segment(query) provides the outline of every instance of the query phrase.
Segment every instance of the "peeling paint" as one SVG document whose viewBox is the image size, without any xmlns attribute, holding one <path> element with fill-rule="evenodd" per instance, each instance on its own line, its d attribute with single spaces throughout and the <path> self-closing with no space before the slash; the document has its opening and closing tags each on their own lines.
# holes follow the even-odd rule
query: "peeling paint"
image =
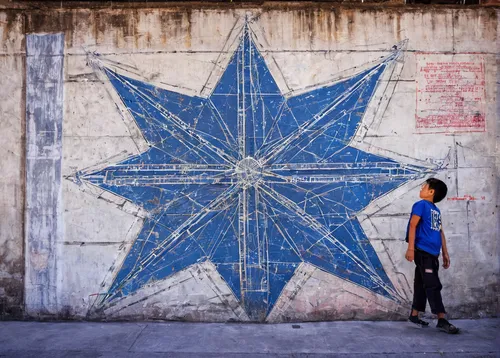
<svg viewBox="0 0 500 358">
<path fill-rule="evenodd" d="M 57 244 L 62 235 L 61 188 L 63 80 L 63 59 L 64 35 L 56 35 L 29 35 L 27 39 L 27 78 L 26 111 L 27 115 L 26 172 L 26 279 L 25 283 L 27 312 L 46 313 L 57 313 L 57 264 L 56 260 Z"/>
</svg>

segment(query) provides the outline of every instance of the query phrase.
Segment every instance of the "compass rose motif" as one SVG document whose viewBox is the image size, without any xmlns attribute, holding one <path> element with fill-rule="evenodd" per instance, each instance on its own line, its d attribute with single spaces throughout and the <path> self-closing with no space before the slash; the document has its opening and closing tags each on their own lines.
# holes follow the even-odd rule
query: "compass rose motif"
<svg viewBox="0 0 500 358">
<path fill-rule="evenodd" d="M 371 202 L 409 181 L 422 177 L 425 169 L 404 164 L 350 146 L 383 72 L 400 55 L 397 51 L 380 60 L 377 64 L 341 81 L 296 96 L 286 97 L 282 94 L 254 42 L 249 27 L 245 25 L 237 48 L 219 81 L 208 98 L 186 95 L 166 90 L 101 67 L 150 146 L 145 152 L 95 172 L 80 173 L 78 179 L 99 187 L 129 200 L 149 212 L 142 229 L 102 301 L 103 306 L 135 292 L 147 284 L 164 279 L 193 264 L 210 260 L 252 320 L 262 320 L 268 315 L 298 266 L 304 262 L 387 298 L 397 300 L 398 296 L 356 216 Z"/>
</svg>

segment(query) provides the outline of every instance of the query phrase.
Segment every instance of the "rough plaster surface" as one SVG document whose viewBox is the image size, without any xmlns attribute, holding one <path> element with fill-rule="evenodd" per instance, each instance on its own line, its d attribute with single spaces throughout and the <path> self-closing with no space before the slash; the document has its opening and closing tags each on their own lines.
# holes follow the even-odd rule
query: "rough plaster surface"
<svg viewBox="0 0 500 358">
<path fill-rule="evenodd" d="M 99 53 L 109 62 L 118 62 L 136 76 L 163 88 L 191 95 L 205 95 L 217 82 L 238 43 L 234 25 L 246 16 L 256 17 L 251 26 L 258 40 L 257 45 L 283 93 L 297 93 L 327 81 L 347 75 L 353 68 L 377 59 L 402 40 L 408 39 L 407 50 L 393 88 L 380 103 L 383 108 L 373 120 L 355 147 L 392 158 L 443 164 L 447 168 L 436 175 L 448 183 L 450 197 L 466 199 L 445 201 L 440 204 L 453 267 L 442 273 L 445 302 L 451 317 L 480 317 L 495 314 L 498 307 L 498 150 L 497 49 L 497 12 L 493 9 L 347 9 L 343 8 L 299 10 L 263 7 L 237 10 L 227 9 L 143 9 L 63 10 L 52 13 L 33 10 L 22 15 L 13 11 L 2 12 L 1 34 L 5 40 L 2 49 L 2 83 L 13 89 L 1 93 L 2 125 L 12 129 L 12 134 L 4 137 L 6 155 L 0 157 L 4 171 L 0 180 L 1 216 L 13 230 L 0 232 L 0 247 L 6 258 L 0 262 L 0 276 L 9 280 L 1 286 L 0 295 L 13 301 L 22 295 L 20 285 L 15 292 L 6 292 L 23 278 L 16 265 L 22 265 L 22 216 L 24 191 L 22 157 L 22 110 L 19 106 L 24 80 L 24 29 L 29 32 L 61 32 L 65 33 L 64 112 L 62 155 L 63 192 L 62 197 L 64 232 L 57 244 L 57 308 L 54 312 L 72 317 L 109 317 L 115 319 L 177 319 L 219 321 L 247 319 L 224 282 L 209 263 L 197 265 L 145 288 L 104 312 L 93 310 L 96 297 L 106 291 L 141 228 L 145 213 L 129 202 L 93 187 L 78 186 L 71 180 L 76 170 L 104 167 L 145 150 L 145 142 L 126 109 L 120 103 L 109 84 L 101 79 L 88 64 L 86 51 Z M 442 54 L 452 60 L 454 54 L 472 53 L 484 59 L 486 85 L 486 130 L 480 133 L 418 134 L 415 127 L 416 70 L 419 52 Z M 285 288 L 274 310 L 266 319 L 270 322 L 343 319 L 397 319 L 405 314 L 409 302 L 399 305 L 305 264 Z M 411 297 L 413 265 L 404 260 L 405 245 L 402 241 L 411 204 L 418 199 L 418 183 L 410 183 L 387 196 L 378 199 L 357 216 L 397 291 L 409 301 Z"/>
<path fill-rule="evenodd" d="M 226 284 L 217 272 L 213 264 L 205 262 L 190 267 L 161 282 L 145 286 L 135 293 L 117 302 L 104 313 L 109 319 L 137 318 L 138 312 L 141 319 L 172 319 L 190 321 L 210 321 L 217 322 L 240 321 L 248 321 L 248 317 Z"/>
</svg>

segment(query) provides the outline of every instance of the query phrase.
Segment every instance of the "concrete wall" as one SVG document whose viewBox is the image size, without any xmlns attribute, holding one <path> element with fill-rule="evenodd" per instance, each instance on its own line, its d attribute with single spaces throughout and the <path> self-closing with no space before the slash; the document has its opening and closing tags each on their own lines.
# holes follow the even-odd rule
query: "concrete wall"
<svg viewBox="0 0 500 358">
<path fill-rule="evenodd" d="M 413 264 L 404 260 L 404 235 L 411 206 L 418 198 L 419 186 L 425 178 L 435 176 L 448 183 L 448 197 L 440 204 L 452 265 L 441 273 L 445 303 L 451 317 L 485 317 L 498 312 L 499 152 L 498 142 L 497 55 L 498 12 L 495 8 L 343 7 L 327 4 L 302 5 L 281 3 L 239 7 L 210 5 L 155 7 L 29 9 L 8 3 L 0 13 L 1 132 L 0 181 L 0 314 L 4 317 L 49 317 L 127 319 L 177 319 L 203 321 L 288 321 L 350 319 L 399 319 L 407 314 L 412 292 Z M 193 183 L 202 179 L 185 174 L 201 163 L 179 152 L 182 140 L 193 140 L 191 153 L 199 154 L 216 143 L 204 135 L 217 136 L 215 126 L 205 130 L 179 126 L 174 119 L 189 121 L 198 100 L 201 107 L 213 93 L 232 98 L 222 88 L 225 80 L 239 88 L 236 74 L 222 76 L 234 61 L 236 68 L 247 58 L 257 62 L 263 59 L 254 69 L 241 67 L 241 79 L 273 78 L 286 100 L 304 103 L 311 112 L 339 94 L 356 95 L 348 83 L 356 74 L 367 73 L 357 103 L 343 108 L 349 115 L 338 122 L 347 134 L 335 138 L 351 148 L 344 161 L 323 158 L 321 163 L 391 163 L 396 169 L 386 176 L 360 165 L 366 187 L 347 179 L 337 180 L 345 212 L 340 215 L 333 198 L 313 187 L 315 168 L 302 183 L 303 172 L 291 174 L 296 185 L 324 200 L 315 202 L 292 195 L 268 199 L 267 205 L 282 214 L 263 214 L 258 200 L 244 211 L 227 196 L 223 202 L 236 211 L 230 224 L 248 231 L 236 229 L 233 236 L 246 253 L 229 259 L 235 246 L 226 242 L 226 256 L 197 255 L 188 244 L 161 251 L 161 241 L 174 235 L 182 243 L 201 230 L 196 223 L 186 227 L 186 218 L 198 216 L 197 205 L 206 205 L 211 213 L 230 210 L 211 207 L 212 194 L 233 185 L 242 191 L 233 198 L 241 203 L 244 194 L 256 189 L 252 180 L 266 180 L 265 166 L 238 163 L 228 169 L 235 175 L 219 182 L 209 176 L 195 191 L 156 182 L 137 192 L 139 185 L 105 181 L 118 173 L 117 164 L 133 156 L 142 164 L 189 164 L 169 179 Z M 329 238 L 314 258 L 301 251 L 300 260 L 282 264 L 292 250 L 276 229 L 265 242 L 250 243 L 253 235 L 251 222 L 278 217 L 275 228 L 290 229 L 290 238 L 299 248 L 306 241 L 318 245 L 318 235 Z M 147 105 L 146 88 L 168 114 L 167 125 L 155 129 L 178 155 L 152 160 L 151 148 L 159 145 L 152 136 L 151 124 L 135 103 Z M 217 236 L 227 241 L 215 216 L 210 216 L 197 240 L 203 242 Z M 155 268 L 163 274 L 147 272 L 148 259 L 142 243 L 151 242 Z M 171 203 L 192 196 L 197 198 L 189 208 L 168 209 Z M 125 174 L 142 173 L 141 179 L 153 177 L 129 161 Z M 243 114 L 220 116 L 234 127 Z M 454 93 L 432 90 L 443 84 L 454 84 Z M 350 224 L 332 224 L 327 217 L 337 215 Z M 329 213 L 312 215 L 310 207 L 318 206 Z M 254 270 L 247 263 L 258 257 L 261 267 Z M 356 274 L 356 267 L 368 268 L 370 275 Z M 162 199 L 150 193 L 161 186 Z M 65 41 L 60 51 L 55 41 Z M 339 93 L 339 80 L 346 84 Z"/>
</svg>

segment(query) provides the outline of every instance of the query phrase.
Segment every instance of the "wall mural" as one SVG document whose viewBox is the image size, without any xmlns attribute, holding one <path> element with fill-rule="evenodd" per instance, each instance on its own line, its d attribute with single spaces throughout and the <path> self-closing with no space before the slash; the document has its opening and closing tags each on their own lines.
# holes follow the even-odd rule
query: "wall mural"
<svg viewBox="0 0 500 358">
<path fill-rule="evenodd" d="M 149 147 L 145 152 L 97 171 L 77 173 L 77 182 L 86 182 L 120 196 L 149 212 L 142 229 L 117 273 L 111 286 L 97 304 L 105 307 L 153 282 L 164 279 L 194 264 L 210 260 L 252 320 L 265 320 L 300 263 L 306 262 L 320 269 L 392 300 L 402 302 L 356 217 L 369 203 L 408 182 L 425 176 L 429 169 L 402 163 L 355 148 L 351 144 L 384 71 L 400 57 L 401 49 L 396 46 L 391 53 L 353 76 L 295 96 L 284 97 L 255 44 L 253 31 L 246 23 L 241 31 L 239 44 L 218 83 L 207 98 L 175 93 L 123 75 L 102 64 L 98 67 L 107 77 L 135 121 Z"/>
</svg>

